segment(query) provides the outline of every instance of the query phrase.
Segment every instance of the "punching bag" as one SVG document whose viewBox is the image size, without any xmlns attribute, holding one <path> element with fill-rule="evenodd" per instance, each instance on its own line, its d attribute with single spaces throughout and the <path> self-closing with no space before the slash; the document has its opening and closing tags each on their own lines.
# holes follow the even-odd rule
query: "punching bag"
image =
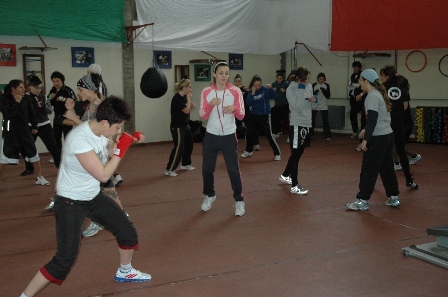
<svg viewBox="0 0 448 297">
<path fill-rule="evenodd" d="M 164 95 L 168 88 L 168 84 L 165 76 L 163 72 L 159 69 L 157 65 L 154 60 L 154 66 L 149 68 L 142 76 L 140 84 L 140 89 L 144 95 L 150 98 L 158 98 Z"/>
</svg>

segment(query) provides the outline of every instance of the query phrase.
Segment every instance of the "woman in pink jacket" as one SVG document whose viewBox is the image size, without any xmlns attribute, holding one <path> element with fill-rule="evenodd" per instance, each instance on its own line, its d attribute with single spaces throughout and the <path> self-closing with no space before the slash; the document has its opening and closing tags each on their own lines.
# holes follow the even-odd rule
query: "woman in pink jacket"
<svg viewBox="0 0 448 297">
<path fill-rule="evenodd" d="M 235 118 L 243 120 L 245 113 L 243 97 L 240 89 L 234 86 L 228 82 L 229 76 L 229 65 L 225 62 L 218 62 L 213 69 L 214 83 L 202 91 L 200 107 L 199 113 L 202 120 L 208 120 L 205 136 L 203 142 L 203 163 L 202 167 L 203 183 L 203 193 L 205 197 L 201 207 L 204 212 L 208 211 L 211 207 L 216 198 L 214 187 L 214 172 L 216 168 L 217 156 L 220 150 L 223 154 L 233 191 L 233 196 L 235 200 L 235 216 L 243 216 L 245 213 L 245 206 L 244 197 L 242 191 L 242 183 L 238 159 L 238 143 L 236 133 L 236 129 Z"/>
</svg>

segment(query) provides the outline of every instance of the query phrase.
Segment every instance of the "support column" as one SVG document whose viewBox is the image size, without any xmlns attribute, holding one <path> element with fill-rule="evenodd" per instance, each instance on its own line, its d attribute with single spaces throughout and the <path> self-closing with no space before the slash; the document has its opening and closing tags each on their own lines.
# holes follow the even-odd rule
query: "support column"
<svg viewBox="0 0 448 297">
<path fill-rule="evenodd" d="M 125 123 L 125 131 L 132 132 L 136 130 L 135 123 L 135 93 L 134 70 L 134 52 L 133 43 L 128 44 L 124 43 L 122 45 L 122 60 L 123 82 L 123 93 L 124 99 L 129 105 L 131 109 L 133 116 L 131 120 Z M 125 26 L 132 26 L 134 18 L 135 10 L 135 0 L 124 0 L 124 10 Z"/>
</svg>

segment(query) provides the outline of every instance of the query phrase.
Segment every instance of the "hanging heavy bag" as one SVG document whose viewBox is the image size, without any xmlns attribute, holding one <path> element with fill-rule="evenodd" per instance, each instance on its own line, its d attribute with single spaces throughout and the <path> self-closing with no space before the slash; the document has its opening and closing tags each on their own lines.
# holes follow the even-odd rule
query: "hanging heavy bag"
<svg viewBox="0 0 448 297">
<path fill-rule="evenodd" d="M 165 76 L 163 72 L 158 68 L 157 64 L 153 58 L 153 67 L 150 67 L 143 75 L 141 79 L 140 86 L 142 93 L 146 96 L 150 98 L 158 98 L 162 96 L 166 93 L 168 88 L 168 84 Z"/>
</svg>

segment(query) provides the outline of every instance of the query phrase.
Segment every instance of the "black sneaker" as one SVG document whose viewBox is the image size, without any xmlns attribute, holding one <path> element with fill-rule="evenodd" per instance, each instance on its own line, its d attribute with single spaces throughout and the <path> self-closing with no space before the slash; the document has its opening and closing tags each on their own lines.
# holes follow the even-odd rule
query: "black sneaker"
<svg viewBox="0 0 448 297">
<path fill-rule="evenodd" d="M 19 175 L 21 176 L 25 176 L 35 174 L 35 171 L 33 170 L 26 170 Z"/>
<path fill-rule="evenodd" d="M 414 183 L 416 182 L 410 181 L 412 182 L 408 182 L 407 181 L 406 186 L 414 190 L 417 189 L 418 189 L 418 184 Z"/>
</svg>

